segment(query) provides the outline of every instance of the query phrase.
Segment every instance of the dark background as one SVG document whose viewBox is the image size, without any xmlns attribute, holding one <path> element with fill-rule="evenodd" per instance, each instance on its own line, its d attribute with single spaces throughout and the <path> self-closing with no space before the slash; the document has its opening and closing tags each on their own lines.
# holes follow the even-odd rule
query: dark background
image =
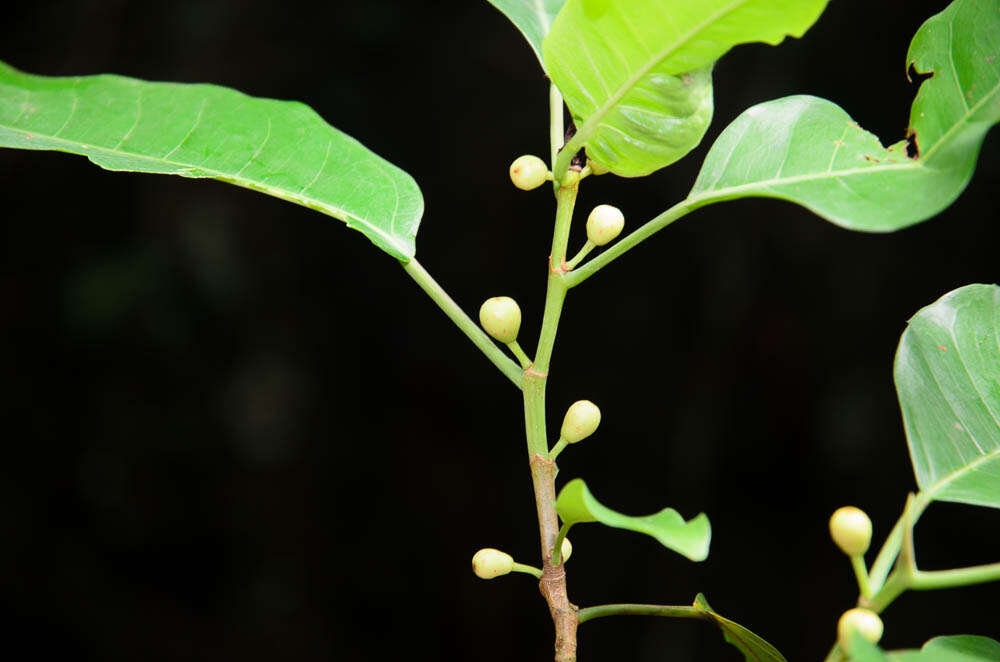
<svg viewBox="0 0 1000 662">
<path fill-rule="evenodd" d="M 485 583 L 468 570 L 474 550 L 493 545 L 535 564 L 538 545 L 517 392 L 431 304 L 393 261 L 340 223 L 299 207 L 215 182 L 105 172 L 77 156 L 0 152 L 3 242 L 0 246 L 0 436 L 0 627 L 10 660 L 58 655 L 74 660 L 551 660 L 551 624 L 532 580 L 523 574 Z M 707 511 L 715 530 L 710 560 L 694 565 L 642 536 L 589 525 L 574 530 L 569 595 L 581 606 L 617 601 L 688 603 L 703 590 L 717 610 L 763 634 L 793 662 L 822 659 L 833 639 L 836 619 L 856 596 L 848 564 L 827 538 L 827 516 L 847 502 L 869 510 L 879 545 L 914 485 L 891 379 L 891 360 L 906 318 L 954 287 L 997 280 L 998 136 L 993 132 L 967 193 L 936 219 L 890 236 L 864 235 L 839 229 L 786 202 L 752 199 L 705 208 L 660 234 L 570 294 L 550 380 L 550 426 L 556 428 L 568 403 L 586 396 L 601 405 L 605 421 L 596 436 L 562 456 L 562 478 L 584 476 L 603 503 L 639 515 L 671 504 L 687 516 Z M 530 352 L 538 335 L 553 204 L 545 189 L 525 194 L 509 186 L 506 165 L 520 153 L 547 153 L 547 84 L 522 36 L 487 2 L 182 2 L 21 2 L 3 9 L 0 58 L 28 72 L 64 75 L 116 72 L 149 79 L 222 83 L 259 96 L 299 99 L 418 179 L 428 207 L 418 241 L 419 259 L 471 314 L 487 296 L 514 295 L 525 312 L 521 343 Z M 914 89 L 903 76 L 906 47 L 917 27 L 945 1 L 834 2 L 802 41 L 736 48 L 716 69 L 716 121 L 702 146 L 680 163 L 645 180 L 587 179 L 578 209 L 612 201 L 634 227 L 684 196 L 713 137 L 745 107 L 791 93 L 810 93 L 835 100 L 888 144 L 902 138 Z M 597 621 L 580 629 L 582 660 L 741 660 L 707 624 L 641 618 Z M 967 632 L 998 636 L 998 585 L 904 596 L 885 613 L 886 646 L 916 646 L 934 635 Z M 1000 560 L 1000 512 L 938 504 L 920 522 L 917 543 L 922 567 L 939 568 Z"/>
</svg>

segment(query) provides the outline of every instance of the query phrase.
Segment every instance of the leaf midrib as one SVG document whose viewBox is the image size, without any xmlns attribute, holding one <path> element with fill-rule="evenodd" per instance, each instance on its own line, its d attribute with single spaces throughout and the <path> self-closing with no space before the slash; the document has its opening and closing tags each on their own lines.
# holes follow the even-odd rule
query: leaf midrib
<svg viewBox="0 0 1000 662">
<path fill-rule="evenodd" d="M 1000 90 L 1000 77 L 997 82 L 977 103 L 970 107 L 966 104 L 967 111 L 945 132 L 941 136 L 920 158 L 921 161 L 929 161 L 939 146 L 948 142 L 952 133 L 958 130 L 959 127 L 967 123 L 969 118 L 977 112 L 988 101 L 992 101 Z"/>
<path fill-rule="evenodd" d="M 590 139 L 598 126 L 602 123 L 605 115 L 609 113 L 626 94 L 654 67 L 685 45 L 707 26 L 752 0 L 737 0 L 730 5 L 713 14 L 704 21 L 698 24 L 680 39 L 669 46 L 650 59 L 650 63 L 640 69 L 623 83 L 583 124 L 573 140 L 579 145 Z"/>
<path fill-rule="evenodd" d="M 264 192 L 271 196 L 313 209 L 347 223 L 352 221 L 363 225 L 380 236 L 404 256 L 410 255 L 408 249 L 400 245 L 395 237 L 387 233 L 376 225 L 346 211 L 310 196 L 295 194 L 259 181 L 212 169 L 187 163 L 120 150 L 97 146 L 58 137 L 0 123 L 0 128 L 25 136 L 36 136 L 71 147 L 75 146 L 108 155 L 129 157 L 138 161 L 176 166 L 189 172 L 196 170 L 207 174 L 206 178 L 218 179 L 247 189 Z M 386 176 L 395 189 L 395 204 L 398 211 L 399 199 L 398 188 L 392 177 Z M 392 224 L 395 225 L 397 214 L 393 213 Z M 175 174 L 183 176 L 182 172 L 165 174 Z"/>
</svg>

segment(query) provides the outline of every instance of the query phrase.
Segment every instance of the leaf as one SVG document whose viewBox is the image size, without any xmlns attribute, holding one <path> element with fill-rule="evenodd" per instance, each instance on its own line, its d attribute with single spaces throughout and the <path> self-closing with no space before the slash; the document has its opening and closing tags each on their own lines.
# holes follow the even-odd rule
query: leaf
<svg viewBox="0 0 1000 662">
<path fill-rule="evenodd" d="M 623 3 L 610 0 L 567 0 L 543 43 L 542 52 L 549 75 L 564 96 L 578 129 L 560 163 L 586 144 L 588 157 L 621 176 L 642 176 L 680 159 L 700 142 L 712 117 L 711 65 L 736 44 L 758 41 L 777 44 L 787 35 L 801 36 L 818 18 L 828 0 L 632 0 Z"/>
<path fill-rule="evenodd" d="M 1000 288 L 995 285 L 968 285 L 949 293 L 911 318 L 901 338 L 895 360 L 894 375 L 912 462 L 920 489 L 932 499 L 1000 508 Z"/>
<path fill-rule="evenodd" d="M 711 534 L 709 521 L 704 512 L 686 523 L 674 509 L 666 508 L 655 514 L 642 517 L 630 517 L 606 508 L 593 497 L 583 480 L 578 478 L 571 481 L 563 487 L 557 499 L 556 509 L 563 522 L 569 525 L 584 522 L 599 522 L 607 526 L 634 531 L 652 536 L 665 546 L 694 561 L 701 561 L 707 558 Z"/>
<path fill-rule="evenodd" d="M 849 657 L 849 662 L 891 662 L 890 657 L 875 644 L 868 641 L 859 633 L 855 631 L 851 636 L 851 654 Z"/>
<path fill-rule="evenodd" d="M 533 50 L 544 71 L 545 65 L 541 54 L 542 42 L 549 31 L 555 17 L 564 4 L 566 0 L 488 0 L 491 4 L 505 14 L 524 36 Z"/>
<path fill-rule="evenodd" d="M 61 151 L 84 155 L 94 163 L 108 170 L 172 174 L 194 178 L 213 178 L 291 201 L 340 219 L 367 236 L 378 247 L 405 263 L 415 255 L 414 241 L 423 210 L 423 197 L 413 178 L 333 127 L 302 103 L 250 97 L 232 89 L 206 84 L 151 83 L 115 75 L 55 78 L 23 74 L 0 61 L 0 147 Z"/>
<path fill-rule="evenodd" d="M 696 597 L 693 606 L 708 620 L 712 621 L 720 628 L 726 641 L 734 646 L 742 652 L 747 662 L 787 662 L 783 655 L 769 643 L 746 628 L 718 614 L 711 608 L 703 594 L 699 593 Z"/>
<path fill-rule="evenodd" d="M 750 196 L 774 197 L 792 201 L 845 228 L 874 232 L 894 231 L 936 215 L 961 194 L 972 176 L 981 144 L 989 128 L 1000 120 L 1000 0 L 956 0 L 947 9 L 925 22 L 912 40 L 907 59 L 920 72 L 933 72 L 933 77 L 923 83 L 912 106 L 909 129 L 919 151 L 917 158 L 908 158 L 906 140 L 885 148 L 874 135 L 860 128 L 843 110 L 831 102 L 810 96 L 795 96 L 764 103 L 748 109 L 723 131 L 709 152 L 688 199 L 694 208 L 715 202 Z"/>
<path fill-rule="evenodd" d="M 954 635 L 948 636 L 936 637 L 927 642 L 919 651 L 905 651 L 897 653 L 890 653 L 888 658 L 894 662 L 1000 662 L 1000 643 L 986 637 L 971 635 Z M 861 660 L 861 658 L 852 658 L 852 662 L 856 659 Z"/>
</svg>

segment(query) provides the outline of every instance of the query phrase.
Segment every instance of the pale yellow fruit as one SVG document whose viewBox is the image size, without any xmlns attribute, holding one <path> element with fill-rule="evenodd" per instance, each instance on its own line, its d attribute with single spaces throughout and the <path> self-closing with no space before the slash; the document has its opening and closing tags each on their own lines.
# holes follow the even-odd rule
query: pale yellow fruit
<svg viewBox="0 0 1000 662">
<path fill-rule="evenodd" d="M 863 638 L 872 643 L 876 643 L 881 639 L 883 632 L 883 624 L 878 614 L 870 610 L 862 608 L 853 608 L 843 613 L 838 622 L 838 643 L 843 651 L 849 653 L 851 640 L 854 632 L 859 633 Z"/>
<path fill-rule="evenodd" d="M 521 321 L 521 311 L 516 301 L 509 297 L 502 296 L 488 299 L 482 304 L 479 314 L 481 324 L 488 334 L 497 340 L 505 344 L 513 343 L 517 338 Z"/>
<path fill-rule="evenodd" d="M 546 181 L 549 172 L 545 163 L 539 157 L 531 155 L 522 155 L 513 161 L 510 166 L 509 173 L 512 183 L 518 188 L 524 190 L 533 190 Z"/>
<path fill-rule="evenodd" d="M 868 550 L 872 536 L 872 523 L 866 513 L 854 506 L 845 506 L 836 510 L 830 518 L 829 525 L 831 536 L 839 548 L 849 556 L 861 556 Z"/>
<path fill-rule="evenodd" d="M 472 565 L 474 573 L 479 577 L 483 579 L 491 579 L 508 574 L 512 571 L 514 560 L 510 555 L 493 548 L 484 548 L 476 552 L 472 559 Z"/>
<path fill-rule="evenodd" d="M 586 400 L 581 400 L 572 404 L 567 411 L 561 429 L 561 436 L 567 443 L 574 443 L 578 442 L 594 433 L 601 421 L 601 414 L 599 409 L 593 402 Z"/>
<path fill-rule="evenodd" d="M 605 204 L 594 207 L 587 219 L 586 228 L 588 238 L 595 246 L 603 246 L 619 236 L 624 226 L 624 215 L 618 208 Z"/>
</svg>

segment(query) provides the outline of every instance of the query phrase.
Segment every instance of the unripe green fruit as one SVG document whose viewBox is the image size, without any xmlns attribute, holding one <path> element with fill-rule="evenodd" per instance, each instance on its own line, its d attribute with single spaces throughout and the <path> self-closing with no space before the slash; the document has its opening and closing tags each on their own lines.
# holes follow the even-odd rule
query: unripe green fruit
<svg viewBox="0 0 1000 662">
<path fill-rule="evenodd" d="M 519 306 L 512 298 L 506 296 L 489 298 L 482 304 L 479 314 L 481 324 L 488 334 L 497 340 L 505 344 L 509 344 L 515 341 L 518 335 L 521 319 L 521 312 Z"/>
<path fill-rule="evenodd" d="M 872 523 L 866 513 L 854 506 L 845 506 L 836 510 L 830 518 L 829 525 L 831 536 L 839 548 L 846 554 L 853 557 L 862 555 L 868 550 L 872 536 Z"/>
<path fill-rule="evenodd" d="M 595 207 L 587 218 L 586 229 L 588 238 L 595 246 L 603 246 L 617 237 L 621 232 L 624 226 L 624 216 L 618 208 L 610 205 L 603 204 Z"/>
<path fill-rule="evenodd" d="M 573 547 L 569 539 L 564 537 L 561 546 L 561 559 L 564 564 L 570 557 L 573 551 Z"/>
<path fill-rule="evenodd" d="M 581 400 L 572 404 L 567 411 L 561 429 L 561 436 L 567 443 L 576 443 L 591 435 L 599 426 L 601 419 L 600 409 L 593 403 L 587 400 Z"/>
<path fill-rule="evenodd" d="M 514 160 L 510 167 L 509 172 L 512 183 L 518 188 L 524 190 L 532 190 L 538 187 L 545 182 L 548 176 L 548 169 L 545 163 L 539 157 L 531 155 L 523 155 Z"/>
<path fill-rule="evenodd" d="M 838 643 L 844 652 L 850 653 L 850 645 L 853 633 L 858 632 L 863 638 L 872 643 L 876 643 L 881 639 L 883 632 L 883 624 L 879 616 L 873 611 L 862 608 L 853 608 L 843 613 L 838 622 Z"/>
<path fill-rule="evenodd" d="M 472 559 L 472 565 L 474 573 L 479 577 L 483 579 L 491 579 L 508 574 L 512 571 L 514 560 L 510 555 L 493 548 L 484 548 L 476 552 Z"/>
</svg>

